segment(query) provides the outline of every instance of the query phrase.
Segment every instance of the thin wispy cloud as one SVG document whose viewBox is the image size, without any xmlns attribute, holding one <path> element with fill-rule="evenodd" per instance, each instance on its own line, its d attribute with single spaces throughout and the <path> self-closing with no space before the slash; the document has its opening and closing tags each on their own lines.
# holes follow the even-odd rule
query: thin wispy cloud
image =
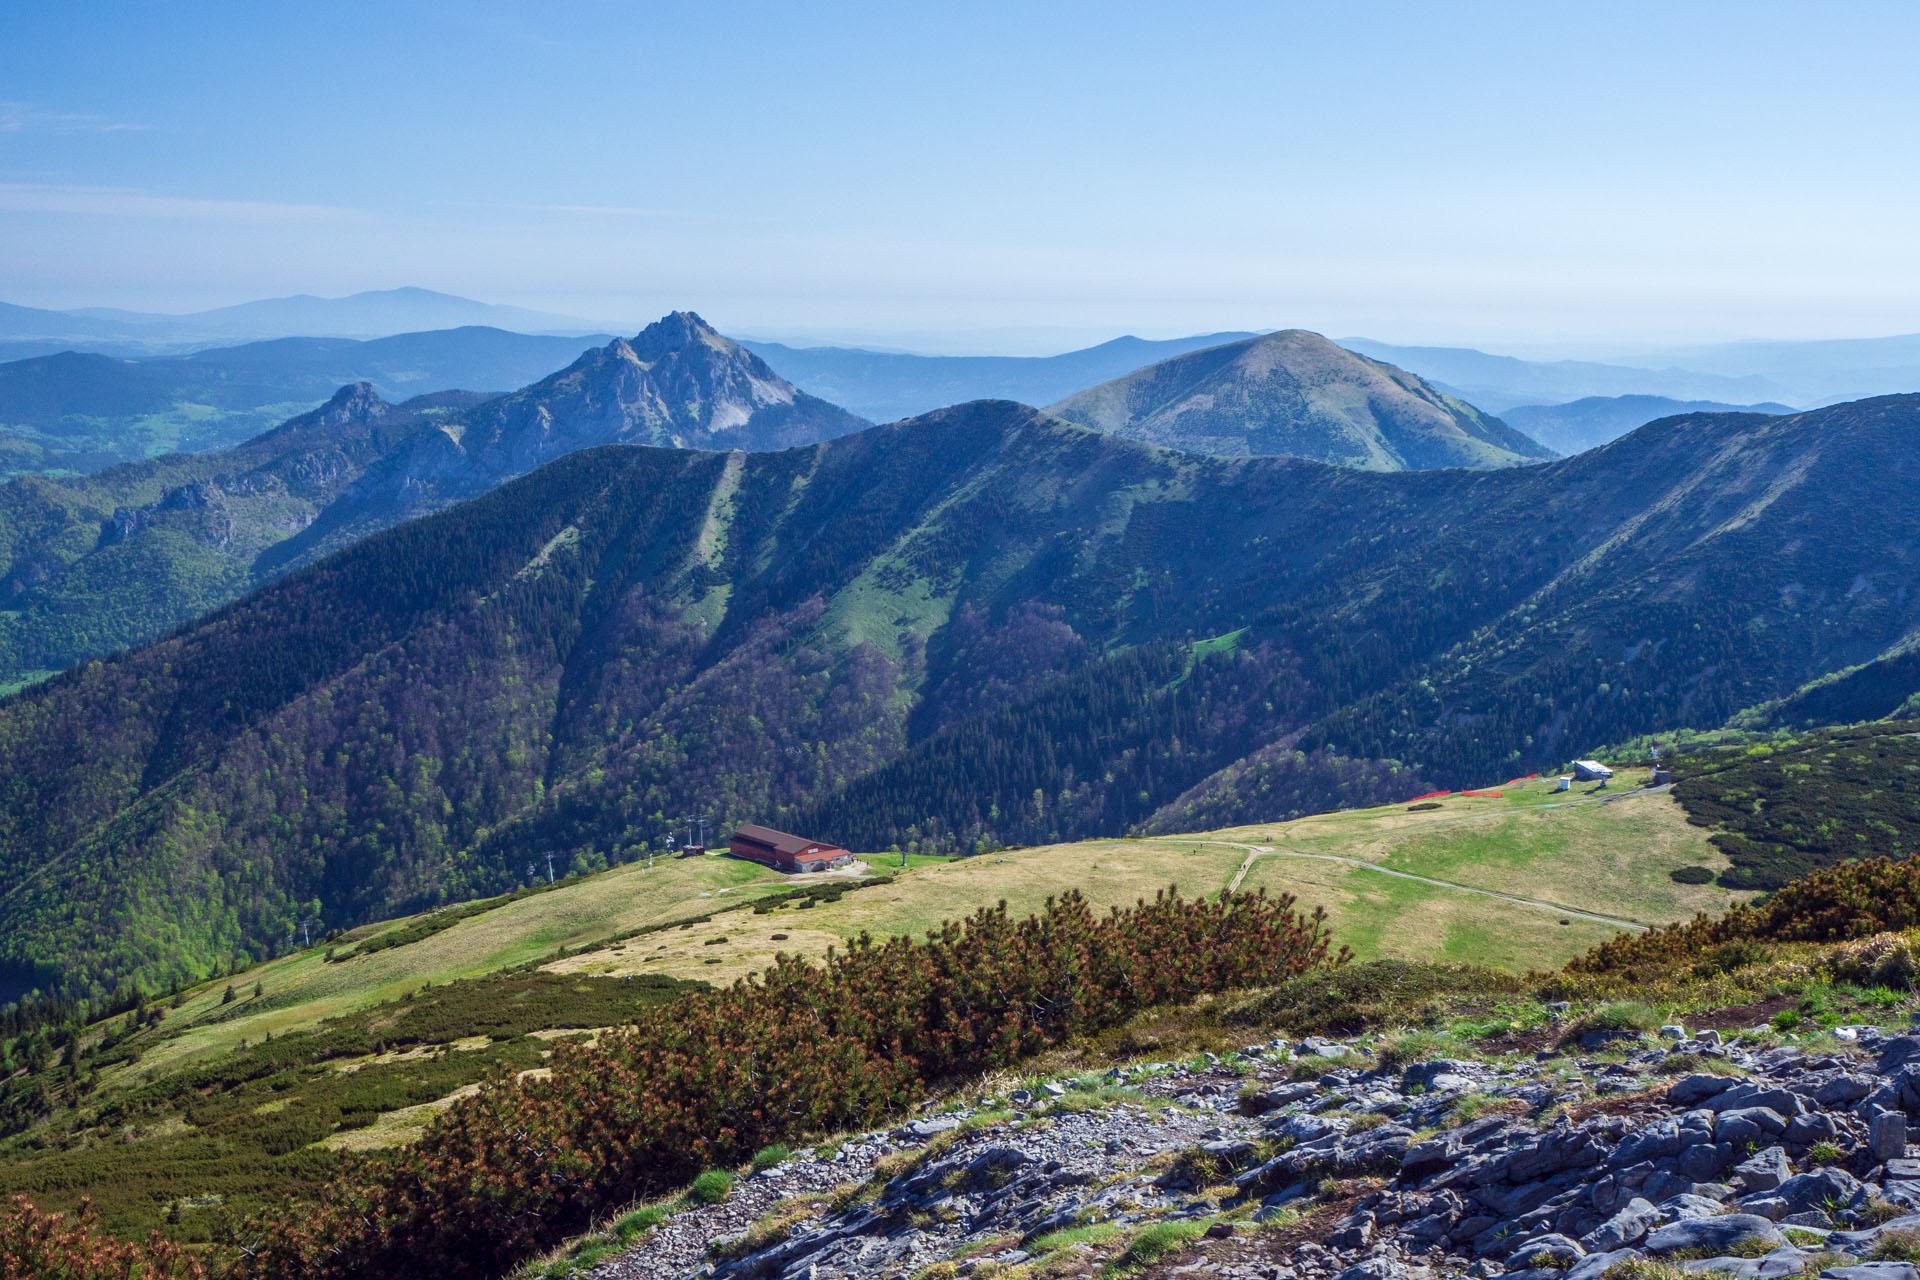
<svg viewBox="0 0 1920 1280">
<path fill-rule="evenodd" d="M 544 214 L 620 218 L 689 220 L 723 220 L 732 216 L 697 210 L 647 206 L 612 205 L 585 203 L 456 200 L 435 201 L 443 207 L 539 213 Z"/>
<path fill-rule="evenodd" d="M 361 211 L 338 207 L 281 202 L 232 200 L 166 195 L 125 188 L 29 183 L 0 183 L 0 212 L 68 214 L 254 223 L 300 221 L 334 221 L 366 217 Z"/>
<path fill-rule="evenodd" d="M 543 212 L 603 216 L 672 218 L 691 219 L 711 216 L 693 211 L 657 208 L 571 204 L 532 204 L 524 207 Z"/>
<path fill-rule="evenodd" d="M 99 114 L 53 111 L 32 103 L 13 101 L 0 101 L 0 134 L 45 133 L 111 133 L 147 131 L 153 127 L 149 124 L 116 120 Z"/>
<path fill-rule="evenodd" d="M 613 221 L 627 220 L 639 222 L 705 223 L 720 226 L 759 226 L 779 224 L 783 218 L 772 215 L 680 208 L 565 202 L 444 200 L 432 202 L 442 207 L 530 214 L 559 218 L 586 218 Z"/>
</svg>

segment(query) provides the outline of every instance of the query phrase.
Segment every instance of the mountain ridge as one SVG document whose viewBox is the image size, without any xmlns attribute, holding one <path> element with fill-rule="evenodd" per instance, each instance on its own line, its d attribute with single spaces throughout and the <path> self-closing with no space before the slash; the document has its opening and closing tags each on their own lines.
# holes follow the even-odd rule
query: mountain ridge
<svg viewBox="0 0 1920 1280">
<path fill-rule="evenodd" d="M 644 362 L 625 338 L 584 353 L 566 368 L 504 397 L 446 392 L 388 405 L 367 382 L 340 389 L 325 405 L 222 453 L 172 456 L 72 479 L 29 477 L 0 485 L 0 683 L 135 645 L 370 532 L 474 495 L 572 449 L 633 438 L 678 447 L 694 441 L 771 448 L 844 433 L 866 424 L 849 413 L 796 391 L 760 362 L 690 315 L 671 317 L 637 336 L 653 360 Z M 370 428 L 347 443 L 327 440 L 330 430 Z"/>
<path fill-rule="evenodd" d="M 566 316 L 481 302 L 412 285 L 329 298 L 304 293 L 179 314 L 136 312 L 111 307 L 58 311 L 0 303 L 0 339 L 12 341 L 54 339 L 113 343 L 131 352 L 191 349 L 194 345 L 300 336 L 376 338 L 402 332 L 481 325 L 539 333 L 591 333 L 599 327 Z"/>
<path fill-rule="evenodd" d="M 1573 454 L 1603 445 L 1640 426 L 1665 417 L 1706 413 L 1755 412 L 1779 415 L 1796 412 L 1791 406 L 1776 402 L 1737 404 L 1708 401 L 1681 401 L 1659 396 L 1626 395 L 1607 397 L 1588 397 L 1563 404 L 1518 406 L 1504 411 L 1503 420 L 1527 432 L 1543 444 L 1563 454 Z"/>
<path fill-rule="evenodd" d="M 285 338 L 200 351 L 185 356 L 132 359 L 88 352 L 61 352 L 0 364 L 0 441 L 12 441 L 0 454 L 0 472 L 90 471 L 173 452 L 206 452 L 230 447 L 324 402 L 341 386 L 365 380 L 392 402 L 454 388 L 499 394 L 535 382 L 611 335 L 596 340 L 531 336 L 479 326 L 398 335 L 374 340 Z"/>
</svg>

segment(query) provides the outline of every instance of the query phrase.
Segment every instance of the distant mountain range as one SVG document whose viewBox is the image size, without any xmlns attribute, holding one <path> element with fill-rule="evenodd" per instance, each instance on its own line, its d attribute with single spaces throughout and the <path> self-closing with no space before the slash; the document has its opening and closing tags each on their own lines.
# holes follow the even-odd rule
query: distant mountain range
<svg viewBox="0 0 1920 1280">
<path fill-rule="evenodd" d="M 1519 405 L 1551 404 L 1598 396 L 1645 395 L 1740 404 L 1795 399 L 1784 387 L 1756 373 L 1740 376 L 1701 373 L 1674 367 L 1651 369 L 1582 361 L 1531 361 L 1464 348 L 1401 346 L 1360 338 L 1339 338 L 1341 346 L 1403 367 L 1497 415 Z"/>
<path fill-rule="evenodd" d="M 410 286 L 328 299 L 305 295 L 256 301 L 189 314 L 173 315 L 103 308 L 57 311 L 0 304 L 0 356 L 21 357 L 77 347 L 121 355 L 178 353 L 208 346 L 292 336 L 353 337 L 368 338 L 437 329 L 484 326 L 534 333 L 585 334 L 596 327 L 569 317 L 482 302 Z"/>
<path fill-rule="evenodd" d="M 688 313 L 674 313 L 634 337 L 589 350 L 566 368 L 508 396 L 439 393 L 389 405 L 368 382 L 343 388 L 325 405 L 235 448 L 204 454 L 178 454 L 71 479 L 24 477 L 0 486 L 0 684 L 137 644 L 226 603 L 261 583 L 374 531 L 480 493 L 569 451 L 616 442 L 711 448 L 777 448 L 832 438 L 867 426 L 863 420 L 796 390 L 759 361 Z"/>
<path fill-rule="evenodd" d="M 867 427 L 865 420 L 795 388 L 755 355 L 690 313 L 672 313 L 630 340 L 614 339 L 511 395 L 439 391 L 392 404 L 368 380 L 347 385 L 321 406 L 238 446 L 199 453 L 177 453 L 76 478 L 24 477 L 0 487 L 0 686 L 24 681 L 148 640 L 369 534 L 477 495 L 569 452 L 613 443 L 759 452 L 813 444 Z M 1373 469 L 1508 465 L 1552 456 L 1531 440 L 1400 370 L 1343 350 L 1317 335 L 1288 331 L 1179 356 L 1062 402 L 1056 412 L 1113 434 L 1215 454 L 1281 453 Z M 467 329 L 357 343 L 346 340 L 283 340 L 146 363 L 73 353 L 0 366 L 0 396 L 57 424 L 149 406 L 198 372 L 215 370 L 227 395 L 259 395 L 249 369 L 294 394 L 313 391 L 322 370 L 371 365 L 400 385 L 512 367 L 545 351 L 572 352 L 578 341 Z"/>
<path fill-rule="evenodd" d="M 0 474 L 46 471 L 84 472 L 172 452 L 204 452 L 231 447 L 326 400 L 342 386 L 364 381 L 390 401 L 455 389 L 496 393 L 522 387 L 611 339 L 609 334 L 584 338 L 527 335 L 474 326 L 361 341 L 341 338 L 286 338 L 195 352 L 186 356 L 138 359 L 70 351 L 0 364 Z"/>
<path fill-rule="evenodd" d="M 1256 336 L 1245 332 L 1223 332 L 1155 342 L 1127 336 L 1088 348 L 1048 357 L 930 356 L 837 347 L 797 348 L 770 342 L 741 342 L 801 388 L 877 422 L 891 421 L 974 400 L 1003 399 L 1036 406 L 1050 404 L 1081 390 L 1169 357 Z"/>
<path fill-rule="evenodd" d="M 1628 351 L 1617 358 L 1623 363 L 1658 363 L 1675 365 L 1708 374 L 1765 376 L 1788 391 L 1782 398 L 1805 405 L 1920 390 L 1920 333 L 1887 337 L 1806 341 L 1752 341 L 1672 348 L 1649 353 Z"/>
<path fill-rule="evenodd" d="M 1778 417 L 1742 414 L 1671 417 L 1579 457 L 1527 467 L 1380 474 L 1282 458 L 1219 458 L 1155 449 L 1004 402 L 978 403 L 796 449 L 748 454 L 623 446 L 580 449 L 450 510 L 367 537 L 145 648 L 79 667 L 0 703 L 0 955 L 11 988 L 103 989 L 135 976 L 150 986 L 282 945 L 296 913 L 339 925 L 521 883 L 527 860 L 548 852 L 577 869 L 635 856 L 684 812 L 788 824 L 864 849 L 1026 843 L 1177 825 L 1183 811 L 1219 822 L 1391 797 L 1406 761 L 1435 786 L 1491 783 L 1636 734 L 1711 725 L 1908 646 L 1920 625 L 1920 397 L 1897 397 Z M 481 443 L 453 460 L 518 456 L 539 417 L 490 401 Z M 456 438 L 470 408 L 420 423 L 392 418 L 401 457 L 435 435 Z M 411 479 L 375 458 L 344 493 Z M 628 375 L 618 350 L 581 363 Z"/>
<path fill-rule="evenodd" d="M 1782 414 L 1794 412 L 1790 406 L 1769 401 L 1751 405 L 1701 401 L 1680 401 L 1658 396 L 1590 397 L 1564 404 L 1518 406 L 1503 411 L 1502 420 L 1560 454 L 1573 454 L 1601 446 L 1650 421 L 1681 414 L 1740 412 Z"/>
<path fill-rule="evenodd" d="M 1052 404 L 1050 412 L 1072 422 L 1161 446 L 1222 456 L 1285 455 L 1371 470 L 1503 466 L 1555 456 L 1532 439 L 1403 370 L 1347 350 L 1310 331 L 1286 330 L 1176 356 Z"/>
</svg>

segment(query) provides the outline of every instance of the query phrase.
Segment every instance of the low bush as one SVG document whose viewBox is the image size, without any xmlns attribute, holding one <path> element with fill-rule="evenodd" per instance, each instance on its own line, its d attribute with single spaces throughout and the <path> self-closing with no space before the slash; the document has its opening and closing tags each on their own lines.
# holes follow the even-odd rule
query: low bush
<svg viewBox="0 0 1920 1280">
<path fill-rule="evenodd" d="M 9 1280 L 153 1280 L 206 1280 L 207 1268 L 191 1250 L 154 1234 L 144 1246 L 120 1240 L 102 1232 L 89 1204 L 84 1201 L 79 1215 L 43 1214 L 24 1196 L 15 1196 L 10 1214 L 0 1218 L 0 1275 Z"/>
<path fill-rule="evenodd" d="M 694 1179 L 687 1191 L 689 1199 L 699 1203 L 711 1205 L 723 1202 L 730 1196 L 734 1180 L 732 1173 L 719 1169 L 709 1169 Z"/>
<path fill-rule="evenodd" d="M 1123 1275 L 1135 1270 L 1148 1267 L 1166 1254 L 1199 1237 L 1209 1224 L 1204 1221 L 1187 1220 L 1170 1222 L 1164 1221 L 1149 1225 L 1136 1234 L 1113 1264 L 1111 1271 Z"/>
<path fill-rule="evenodd" d="M 1920 1262 L 1920 1233 L 1910 1229 L 1894 1229 L 1883 1232 L 1875 1239 L 1871 1260 L 1912 1263 Z"/>
<path fill-rule="evenodd" d="M 1386 1024 L 1418 1021 L 1435 1002 L 1482 995 L 1517 995 L 1521 984 L 1509 975 L 1473 966 L 1382 960 L 1311 972 L 1285 983 L 1228 1015 L 1228 1020 L 1245 1025 L 1275 1026 L 1299 1035 L 1313 1034 L 1343 1036 Z"/>
<path fill-rule="evenodd" d="M 1757 905 L 1737 905 L 1718 917 L 1696 916 L 1692 921 L 1633 934 L 1621 934 L 1567 965 L 1572 973 L 1607 974 L 1628 972 L 1641 965 L 1654 966 L 1701 959 L 1734 942 L 1836 942 L 1871 938 L 1876 934 L 1900 933 L 1920 925 L 1920 864 L 1910 859 L 1875 858 L 1819 870 L 1778 890 Z"/>
<path fill-rule="evenodd" d="M 1637 1034 L 1653 1030 L 1661 1025 L 1660 1015 L 1651 1007 L 1641 1001 L 1619 1001 L 1601 1007 L 1571 1022 L 1560 1036 L 1561 1044 L 1571 1044 L 1592 1033 Z"/>
<path fill-rule="evenodd" d="M 753 980 L 637 1013 L 630 1029 L 608 1032 L 597 1045 L 555 1044 L 550 1077 L 519 1082 L 502 1076 L 446 1110 L 413 1148 L 355 1160 L 317 1199 L 247 1228 L 258 1244 L 233 1269 L 244 1280 L 332 1280 L 375 1275 L 432 1274 L 442 1280 L 490 1278 L 585 1228 L 596 1215 L 683 1184 L 698 1171 L 741 1162 L 769 1143 L 874 1125 L 942 1084 L 977 1077 L 1072 1038 L 1119 1025 L 1147 1008 L 1211 992 L 1278 983 L 1349 958 L 1331 950 L 1322 915 L 1296 913 L 1291 897 L 1260 894 L 1188 901 L 1171 892 L 1099 919 L 1076 892 L 1021 922 L 1000 907 L 942 927 L 926 941 L 859 939 L 819 967 L 785 956 Z"/>
</svg>

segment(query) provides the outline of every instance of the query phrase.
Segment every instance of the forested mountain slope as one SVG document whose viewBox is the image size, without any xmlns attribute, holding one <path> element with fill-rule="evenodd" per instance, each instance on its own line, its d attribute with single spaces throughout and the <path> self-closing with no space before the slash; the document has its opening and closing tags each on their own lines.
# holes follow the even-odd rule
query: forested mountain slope
<svg viewBox="0 0 1920 1280">
<path fill-rule="evenodd" d="M 410 435 L 448 421 L 485 397 L 458 392 L 424 396 L 395 407 L 362 384 L 342 389 L 325 405 L 231 450 L 210 454 L 179 454 L 76 478 L 22 477 L 0 486 L 0 685 L 34 670 L 54 670 L 141 642 L 224 604 L 259 584 L 259 557 L 338 501 L 353 481 Z"/>
<path fill-rule="evenodd" d="M 174 455 L 77 478 L 24 477 L 0 486 L 0 685 L 146 641 L 360 536 L 485 491 L 568 450 L 611 442 L 754 448 L 782 447 L 841 435 L 865 423 L 796 389 L 691 314 L 675 313 L 637 335 L 588 352 L 565 369 L 505 398 L 451 392 L 390 406 L 367 383 L 341 389 L 327 404 L 231 450 L 212 454 Z"/>
<path fill-rule="evenodd" d="M 1920 624 L 1920 511 L 1907 499 L 1920 467 L 1920 398 L 1903 396 L 1786 417 L 1721 415 L 1668 419 L 1582 457 L 1535 467 L 1381 474 L 1294 460 L 1181 455 L 1091 432 L 1014 404 L 984 402 L 790 451 L 757 454 L 618 447 L 578 451 L 457 508 L 370 537 L 147 649 L 85 666 L 0 704 L 0 949 L 14 982 L 101 988 L 134 973 L 152 981 L 273 949 L 299 917 L 339 924 L 519 884 L 544 853 L 579 869 L 636 855 L 685 812 L 796 825 L 857 848 L 1072 838 L 1197 813 L 1215 823 L 1257 817 L 1278 784 L 1289 808 L 1395 798 L 1414 776 L 1436 787 L 1490 783 L 1639 732 L 1709 724 L 1895 647 Z"/>
<path fill-rule="evenodd" d="M 1285 330 L 1175 357 L 1078 393 L 1052 406 L 1051 411 L 1070 421 L 1149 443 L 1222 456 L 1286 455 L 1372 470 L 1409 470 L 1459 466 L 1503 466 L 1555 456 L 1532 439 L 1403 370 L 1347 350 L 1310 331 Z"/>
<path fill-rule="evenodd" d="M 500 393 L 531 383 L 609 339 L 528 335 L 479 325 L 441 331 L 406 333 L 365 341 L 343 338 L 290 337 L 169 357 L 137 359 L 70 350 L 0 364 L 0 473 L 83 472 L 174 452 L 207 452 L 234 447 L 263 430 L 320 405 L 343 386 L 366 381 L 385 399 L 398 400 L 454 389 Z"/>
</svg>

